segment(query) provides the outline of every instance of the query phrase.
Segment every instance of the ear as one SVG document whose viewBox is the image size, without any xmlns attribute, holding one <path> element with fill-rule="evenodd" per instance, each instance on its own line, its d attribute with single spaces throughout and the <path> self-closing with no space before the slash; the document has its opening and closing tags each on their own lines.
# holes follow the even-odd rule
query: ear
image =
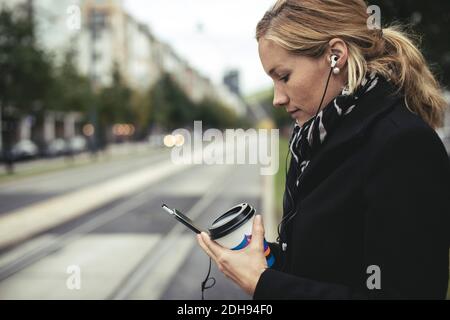
<svg viewBox="0 0 450 320">
<path fill-rule="evenodd" d="M 334 38 L 329 41 L 329 47 L 327 51 L 326 58 L 329 65 L 330 61 L 330 56 L 334 54 L 338 56 L 339 58 L 336 66 L 342 69 L 346 66 L 347 61 L 348 57 L 348 49 L 347 45 L 344 40 L 343 40 L 339 38 Z"/>
</svg>

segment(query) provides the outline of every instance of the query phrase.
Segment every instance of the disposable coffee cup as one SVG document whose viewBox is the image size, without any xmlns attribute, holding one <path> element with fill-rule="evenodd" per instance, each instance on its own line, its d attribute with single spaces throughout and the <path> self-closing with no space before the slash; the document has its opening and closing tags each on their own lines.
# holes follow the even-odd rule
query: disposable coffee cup
<svg viewBox="0 0 450 320">
<path fill-rule="evenodd" d="M 211 239 L 215 241 L 222 246 L 232 250 L 239 250 L 248 246 L 251 240 L 252 229 L 253 225 L 253 220 L 255 216 L 255 209 L 247 203 L 242 203 L 232 208 L 223 214 L 214 221 L 209 231 Z M 274 257 L 266 240 L 264 238 L 264 254 L 267 261 L 268 267 L 272 267 L 275 261 Z"/>
</svg>

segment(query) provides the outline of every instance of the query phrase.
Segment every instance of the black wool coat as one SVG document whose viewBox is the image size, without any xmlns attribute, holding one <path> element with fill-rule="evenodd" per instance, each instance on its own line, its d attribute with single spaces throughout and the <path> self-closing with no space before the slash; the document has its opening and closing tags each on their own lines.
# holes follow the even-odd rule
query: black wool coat
<svg viewBox="0 0 450 320">
<path fill-rule="evenodd" d="M 449 271 L 450 197 L 450 161 L 440 138 L 419 116 L 409 111 L 401 94 L 393 94 L 393 87 L 385 81 L 378 89 L 369 92 L 363 96 L 356 107 L 327 138 L 313 158 L 300 179 L 299 187 L 295 187 L 295 176 L 299 173 L 292 158 L 286 183 L 295 194 L 295 215 L 285 228 L 287 248 L 284 253 L 278 243 L 269 244 L 276 259 L 275 265 L 263 272 L 257 284 L 253 299 L 407 299 L 411 298 L 442 299 L 446 296 Z M 289 206 L 285 191 L 284 210 Z"/>
</svg>

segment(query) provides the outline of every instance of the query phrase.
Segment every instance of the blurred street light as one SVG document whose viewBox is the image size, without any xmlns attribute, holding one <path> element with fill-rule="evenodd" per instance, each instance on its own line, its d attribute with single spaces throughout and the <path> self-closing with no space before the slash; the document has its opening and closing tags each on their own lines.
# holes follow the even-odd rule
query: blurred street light
<svg viewBox="0 0 450 320">
<path fill-rule="evenodd" d="M 176 141 L 175 142 L 175 137 L 172 135 L 167 135 L 165 136 L 163 141 L 165 146 L 170 148 L 174 146 Z"/>
<path fill-rule="evenodd" d="M 89 124 L 84 125 L 82 130 L 84 135 L 88 137 L 90 137 L 94 135 L 95 131 L 95 129 L 93 125 L 89 123 Z"/>
<path fill-rule="evenodd" d="M 131 136 L 134 134 L 135 130 L 135 129 L 134 125 L 130 124 L 115 124 L 112 130 L 114 135 L 117 136 Z"/>
<path fill-rule="evenodd" d="M 176 134 L 178 135 L 175 135 L 175 146 L 180 147 L 184 144 L 185 140 L 184 136 L 180 134 Z"/>
<path fill-rule="evenodd" d="M 180 147 L 184 144 L 185 140 L 184 136 L 180 134 L 172 135 L 170 134 L 165 136 L 163 141 L 165 146 L 170 148 L 174 146 Z"/>
</svg>

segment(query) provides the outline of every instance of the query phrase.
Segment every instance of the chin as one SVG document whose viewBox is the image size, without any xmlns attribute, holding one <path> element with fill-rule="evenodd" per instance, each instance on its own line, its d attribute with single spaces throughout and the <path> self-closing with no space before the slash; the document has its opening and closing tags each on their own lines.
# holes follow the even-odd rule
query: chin
<svg viewBox="0 0 450 320">
<path fill-rule="evenodd" d="M 296 121 L 298 125 L 302 126 L 308 119 L 305 119 L 305 117 L 299 117 L 294 120 Z"/>
<path fill-rule="evenodd" d="M 302 115 L 295 118 L 295 121 L 301 126 L 306 122 L 314 117 L 314 114 L 313 116 L 302 113 Z"/>
</svg>

